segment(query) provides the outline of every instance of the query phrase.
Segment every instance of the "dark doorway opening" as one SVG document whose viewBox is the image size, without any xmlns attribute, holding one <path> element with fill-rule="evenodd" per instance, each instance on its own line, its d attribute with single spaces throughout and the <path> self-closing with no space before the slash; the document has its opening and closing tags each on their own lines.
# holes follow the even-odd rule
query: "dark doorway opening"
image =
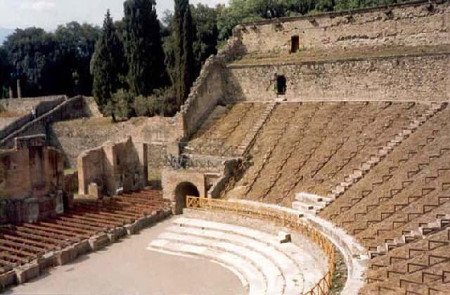
<svg viewBox="0 0 450 295">
<path fill-rule="evenodd" d="M 277 78 L 277 94 L 280 95 L 285 95 L 286 93 L 287 85 L 287 81 L 285 76 L 283 75 L 278 75 Z"/>
<path fill-rule="evenodd" d="M 175 210 L 175 214 L 181 214 L 183 213 L 183 209 L 186 208 L 186 197 L 189 196 L 199 197 L 200 195 L 199 191 L 195 185 L 189 182 L 185 182 L 178 184 L 175 190 L 175 197 L 176 203 Z"/>
<path fill-rule="evenodd" d="M 299 51 L 299 36 L 296 35 L 291 37 L 291 53 L 295 53 Z"/>
</svg>

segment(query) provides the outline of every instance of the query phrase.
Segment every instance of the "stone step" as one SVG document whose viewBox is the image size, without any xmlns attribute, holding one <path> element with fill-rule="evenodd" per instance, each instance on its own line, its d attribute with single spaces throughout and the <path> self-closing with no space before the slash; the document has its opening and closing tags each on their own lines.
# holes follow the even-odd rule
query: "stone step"
<svg viewBox="0 0 450 295">
<path fill-rule="evenodd" d="M 228 241 L 233 243 L 233 244 L 245 247 L 262 254 L 275 264 L 280 270 L 285 280 L 286 288 L 284 294 L 300 294 L 302 289 L 303 281 L 303 277 L 297 263 L 289 256 L 272 245 L 250 238 L 240 235 L 215 230 L 190 227 L 171 226 L 166 230 L 171 233 L 177 233 L 197 237 L 202 237 L 222 242 Z"/>
<path fill-rule="evenodd" d="M 321 207 L 303 203 L 303 202 L 294 201 L 293 203 L 292 201 L 292 208 L 306 215 L 316 215 L 318 212 L 319 211 L 325 207 L 326 206 L 321 206 Z"/>
<path fill-rule="evenodd" d="M 173 224 L 183 227 L 188 227 L 213 230 L 220 231 L 226 233 L 236 234 L 245 237 L 256 240 L 260 242 L 268 244 L 286 255 L 299 266 L 299 268 L 304 277 L 304 290 L 307 290 L 313 287 L 321 278 L 326 272 L 326 266 L 317 263 L 317 258 L 313 257 L 296 245 L 292 243 L 286 243 L 280 244 L 277 237 L 268 233 L 241 226 L 210 221 L 199 219 L 181 217 L 174 220 Z M 311 272 L 312 266 L 314 266 L 315 271 Z"/>
<path fill-rule="evenodd" d="M 266 283 L 263 275 L 255 266 L 238 256 L 231 253 L 217 251 L 206 247 L 198 246 L 158 239 L 151 242 L 147 249 L 153 251 L 160 251 L 160 252 L 173 254 L 198 256 L 206 258 L 224 265 L 231 269 L 234 273 L 238 273 L 240 278 L 245 279 L 245 284 L 249 291 L 249 294 L 254 295 L 266 294 Z"/>
<path fill-rule="evenodd" d="M 295 194 L 295 200 L 301 202 L 309 203 L 314 204 L 322 204 L 328 201 L 331 201 L 332 199 L 325 197 L 313 194 L 301 192 L 302 193 L 299 193 Z"/>
<path fill-rule="evenodd" d="M 211 239 L 204 237 L 195 236 L 184 234 L 170 232 L 166 232 L 159 235 L 158 239 L 171 241 L 184 244 L 205 247 L 220 252 L 230 253 L 240 257 L 242 260 L 246 260 L 258 269 L 263 275 L 267 284 L 266 294 L 282 294 L 284 289 L 285 283 L 282 273 L 276 265 L 266 257 L 258 252 L 249 249 L 245 247 L 228 242 L 224 242 Z"/>
</svg>

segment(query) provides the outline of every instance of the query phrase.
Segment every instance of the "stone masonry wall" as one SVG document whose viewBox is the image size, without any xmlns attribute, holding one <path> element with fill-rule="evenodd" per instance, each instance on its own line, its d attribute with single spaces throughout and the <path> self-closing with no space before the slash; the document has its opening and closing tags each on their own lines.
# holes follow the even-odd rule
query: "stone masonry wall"
<svg viewBox="0 0 450 295">
<path fill-rule="evenodd" d="M 32 98 L 26 99 L 12 99 L 0 100 L 0 104 L 5 107 L 7 111 L 14 112 L 20 114 L 24 114 L 23 116 L 18 118 L 7 126 L 0 130 L 0 139 L 2 139 L 14 132 L 18 129 L 22 127 L 26 124 L 32 121 L 37 117 L 41 116 L 60 105 L 66 100 L 66 96 L 60 96 L 58 97 Z M 35 111 L 35 116 L 31 115 L 33 110 Z"/>
<path fill-rule="evenodd" d="M 285 75 L 287 82 L 287 88 L 284 98 L 290 101 L 323 100 L 352 100 L 359 101 L 363 100 L 426 101 L 450 101 L 449 93 L 450 77 L 449 73 L 450 63 L 450 54 L 401 57 L 356 59 L 350 60 L 318 62 L 308 62 L 286 65 L 248 66 L 229 66 L 228 71 L 228 95 L 239 100 L 262 101 L 268 101 L 277 99 L 273 78 L 274 74 Z"/>
<path fill-rule="evenodd" d="M 31 120 L 27 122 L 22 122 L 22 126 L 16 126 L 13 131 L 0 141 L 0 146 L 10 148 L 13 146 L 15 137 L 34 135 L 45 133 L 46 135 L 49 125 L 55 122 L 83 117 L 88 115 L 84 112 L 86 111 L 84 98 L 82 96 L 79 96 L 65 100 L 65 101 L 44 113 L 37 114 L 37 118 L 31 118 Z"/>
<path fill-rule="evenodd" d="M 64 183 L 63 156 L 61 152 L 51 147 L 45 146 L 45 137 L 41 136 L 36 136 L 32 137 L 27 137 L 17 138 L 14 149 L 0 151 L 0 224 L 7 223 L 33 222 L 64 211 L 63 199 L 64 197 Z"/>
<path fill-rule="evenodd" d="M 225 68 L 225 64 L 244 54 L 239 31 L 235 31 L 233 37 L 229 39 L 227 44 L 218 54 L 207 59 L 199 76 L 191 89 L 190 95 L 177 116 L 182 116 L 184 125 L 184 134 L 186 139 L 193 135 L 216 106 L 220 103 L 225 103 L 230 100 L 225 95 L 225 84 L 223 72 Z"/>
<path fill-rule="evenodd" d="M 129 192 L 141 189 L 146 186 L 148 177 L 147 162 L 147 145 L 133 142 L 130 137 L 128 140 L 117 143 L 109 142 L 100 147 L 83 152 L 78 158 L 79 195 L 88 195 L 88 188 L 91 183 L 95 183 L 99 188 L 100 193 L 104 195 L 112 196 L 116 194 L 117 190 L 122 188 L 124 192 Z"/>
<path fill-rule="evenodd" d="M 67 98 L 63 94 L 58 96 L 37 97 L 31 98 L 26 98 L 0 99 L 0 105 L 4 107 L 7 111 L 12 112 L 19 113 L 30 113 L 33 108 L 39 108 L 39 105 L 42 105 L 42 103 L 49 102 L 59 101 L 61 102 Z"/>
<path fill-rule="evenodd" d="M 450 6 L 448 1 L 444 1 L 440 4 L 426 1 L 419 1 L 414 4 L 410 4 L 348 12 L 332 13 L 293 18 L 286 18 L 273 21 L 262 21 L 241 26 L 242 41 L 248 53 L 289 53 L 291 48 L 291 36 L 299 36 L 300 50 L 317 50 L 346 49 L 358 47 L 401 46 L 416 46 L 450 44 L 449 20 Z"/>
</svg>

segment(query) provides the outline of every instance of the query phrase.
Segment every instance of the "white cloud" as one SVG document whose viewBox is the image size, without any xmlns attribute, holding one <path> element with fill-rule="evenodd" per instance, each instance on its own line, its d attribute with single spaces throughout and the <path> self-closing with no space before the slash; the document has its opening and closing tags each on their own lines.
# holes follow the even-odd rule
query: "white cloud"
<svg viewBox="0 0 450 295">
<path fill-rule="evenodd" d="M 36 1 L 30 0 L 32 1 L 27 1 L 23 3 L 21 3 L 20 8 L 21 9 L 26 10 L 30 10 L 38 12 L 47 11 L 54 9 L 56 6 L 56 4 L 54 0 L 34 0 Z"/>
</svg>

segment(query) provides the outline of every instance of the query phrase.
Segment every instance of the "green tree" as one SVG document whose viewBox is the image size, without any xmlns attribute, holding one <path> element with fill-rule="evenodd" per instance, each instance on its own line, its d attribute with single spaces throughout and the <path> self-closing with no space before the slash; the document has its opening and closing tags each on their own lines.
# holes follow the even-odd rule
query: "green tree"
<svg viewBox="0 0 450 295">
<path fill-rule="evenodd" d="M 129 68 L 128 75 L 128 82 L 131 93 L 136 96 L 140 95 L 147 96 L 151 94 L 154 90 L 163 87 L 167 82 L 167 76 L 164 61 L 164 52 L 162 47 L 161 32 L 161 28 L 155 8 L 156 4 L 154 0 L 127 0 L 124 4 L 125 17 L 124 18 L 124 43 Z"/>
<path fill-rule="evenodd" d="M 98 28 L 89 25 L 73 22 L 59 28 L 53 33 L 49 33 L 39 28 L 18 29 L 8 37 L 4 45 L 11 67 L 11 78 L 13 82 L 20 78 L 23 96 L 35 96 L 55 94 L 65 94 L 69 95 L 78 94 L 90 95 L 92 88 L 92 79 L 89 69 L 90 62 L 98 35 Z"/>
<path fill-rule="evenodd" d="M 8 96 L 8 88 L 10 84 L 9 78 L 10 74 L 10 66 L 6 50 L 2 47 L 0 47 L 0 98 L 3 98 Z"/>
<path fill-rule="evenodd" d="M 201 69 L 203 62 L 210 56 L 217 53 L 218 37 L 219 34 L 217 24 L 217 8 L 212 8 L 202 4 L 197 4 L 197 6 L 191 6 L 192 11 L 192 15 L 195 26 L 196 37 L 194 42 L 195 68 L 195 77 L 197 77 Z"/>
<path fill-rule="evenodd" d="M 92 59 L 91 68 L 91 72 L 93 76 L 93 93 L 96 100 L 101 109 L 104 109 L 110 99 L 115 92 L 123 87 L 124 76 L 126 73 L 123 44 L 120 39 L 108 9 L 104 22 L 101 36 L 96 45 L 95 52 Z"/>
<path fill-rule="evenodd" d="M 50 85 L 57 82 L 56 76 L 52 75 L 55 65 L 57 47 L 57 43 L 53 35 L 45 32 L 43 29 L 35 28 L 29 28 L 25 29 L 17 29 L 13 34 L 9 36 L 4 44 L 4 47 L 8 54 L 12 69 L 12 80 L 21 79 L 22 96 L 34 96 L 50 94 L 52 90 Z"/>
<path fill-rule="evenodd" d="M 87 24 L 80 24 L 77 22 L 71 22 L 58 27 L 54 34 L 58 47 L 58 52 L 56 53 L 57 71 L 54 75 L 59 76 L 61 81 L 59 82 L 61 86 L 57 93 L 92 95 L 92 86 L 93 78 L 90 71 L 91 60 L 95 50 L 95 45 L 100 36 L 101 31 L 98 27 Z"/>
<path fill-rule="evenodd" d="M 193 28 L 193 22 L 189 2 L 188 0 L 175 0 L 175 10 L 173 22 L 174 50 L 174 58 L 175 62 L 174 73 L 174 79 L 173 83 L 176 99 L 176 104 L 179 108 L 184 102 L 188 96 L 189 92 L 194 80 L 194 62 L 193 43 L 194 39 Z"/>
</svg>

